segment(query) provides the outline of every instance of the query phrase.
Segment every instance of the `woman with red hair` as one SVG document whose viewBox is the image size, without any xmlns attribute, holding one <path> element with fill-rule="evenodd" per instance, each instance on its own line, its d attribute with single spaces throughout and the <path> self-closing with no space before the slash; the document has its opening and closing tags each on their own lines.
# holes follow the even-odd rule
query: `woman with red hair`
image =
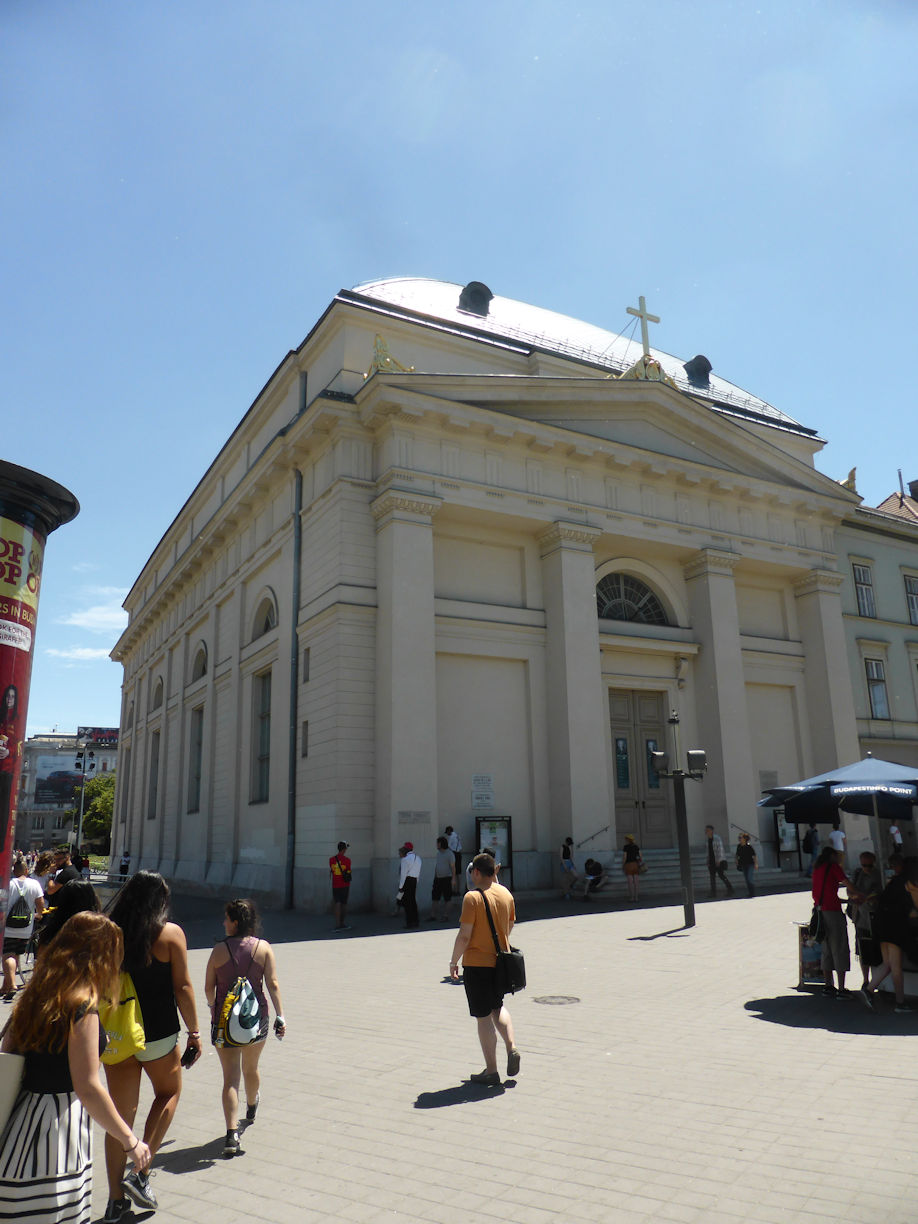
<svg viewBox="0 0 918 1224">
<path fill-rule="evenodd" d="M 25 1065 L 22 1087 L 0 1139 L 0 1219 L 29 1219 L 52 1223 L 88 1224 L 91 1215 L 92 1165 L 92 1120 L 116 1140 L 139 1170 L 149 1166 L 150 1151 L 118 1112 L 100 1077 L 100 1056 L 106 1042 L 97 1011 L 118 994 L 123 947 L 121 931 L 101 913 L 82 912 L 71 917 L 37 961 L 31 979 L 20 995 L 3 1038 L 2 1050 L 24 1055 Z"/>
</svg>

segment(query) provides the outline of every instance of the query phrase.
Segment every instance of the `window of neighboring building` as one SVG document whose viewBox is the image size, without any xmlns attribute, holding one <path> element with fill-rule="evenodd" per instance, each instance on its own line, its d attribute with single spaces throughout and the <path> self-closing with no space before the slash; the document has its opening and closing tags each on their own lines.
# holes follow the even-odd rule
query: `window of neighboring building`
<svg viewBox="0 0 918 1224">
<path fill-rule="evenodd" d="M 203 752 L 203 734 L 204 712 L 203 706 L 191 710 L 190 723 L 190 745 L 189 758 L 188 801 L 187 812 L 192 813 L 200 811 L 201 779 Z"/>
<path fill-rule="evenodd" d="M 159 761 L 160 751 L 160 732 L 153 732 L 150 738 L 150 751 L 148 785 L 147 819 L 155 819 L 157 814 Z"/>
<path fill-rule="evenodd" d="M 252 802 L 267 802 L 269 797 L 270 740 L 271 728 L 271 670 L 254 676 L 253 731 L 253 760 L 251 798 Z"/>
<path fill-rule="evenodd" d="M 918 625 L 918 577 L 908 575 L 904 578 L 909 620 L 912 625 Z"/>
<path fill-rule="evenodd" d="M 602 578 L 596 588 L 598 614 L 600 618 L 656 625 L 668 625 L 669 619 L 661 601 L 647 584 L 632 575 L 617 573 Z"/>
<path fill-rule="evenodd" d="M 192 667 L 191 682 L 194 682 L 204 677 L 207 671 L 207 648 L 202 644 L 196 653 Z"/>
<path fill-rule="evenodd" d="M 70 827 L 71 819 L 69 815 L 65 813 L 60 813 L 55 818 L 55 830 L 58 831 L 63 830 Z"/>
<path fill-rule="evenodd" d="M 45 815 L 40 813 L 34 813 L 32 820 L 32 828 L 36 831 L 43 831 L 45 826 Z"/>
<path fill-rule="evenodd" d="M 273 630 L 277 624 L 277 615 L 274 601 L 269 597 L 265 597 L 260 603 L 254 619 L 252 638 L 254 640 Z"/>
<path fill-rule="evenodd" d="M 890 719 L 884 660 L 875 658 L 865 658 L 865 664 L 871 717 L 877 719 Z"/>
<path fill-rule="evenodd" d="M 860 616 L 874 618 L 876 617 L 876 608 L 871 567 L 863 564 L 853 564 L 853 572 L 858 611 Z"/>
<path fill-rule="evenodd" d="M 131 748 L 126 748 L 122 755 L 121 786 L 120 823 L 126 822 L 128 806 L 130 773 L 131 763 Z"/>
</svg>

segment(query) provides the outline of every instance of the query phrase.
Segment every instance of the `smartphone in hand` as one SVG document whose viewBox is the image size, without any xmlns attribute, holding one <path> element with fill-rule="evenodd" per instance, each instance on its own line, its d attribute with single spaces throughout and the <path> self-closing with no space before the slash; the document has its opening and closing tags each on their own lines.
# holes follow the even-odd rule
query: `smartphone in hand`
<svg viewBox="0 0 918 1224">
<path fill-rule="evenodd" d="M 195 1060 L 196 1050 L 192 1047 L 189 1046 L 182 1055 L 180 1062 L 181 1067 L 186 1069 L 192 1066 Z"/>
</svg>

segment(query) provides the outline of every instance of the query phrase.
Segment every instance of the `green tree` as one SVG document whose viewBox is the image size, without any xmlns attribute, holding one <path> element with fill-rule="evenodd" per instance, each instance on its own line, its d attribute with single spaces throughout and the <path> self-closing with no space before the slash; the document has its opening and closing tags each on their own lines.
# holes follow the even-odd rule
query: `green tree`
<svg viewBox="0 0 918 1224">
<path fill-rule="evenodd" d="M 110 840 L 114 806 L 116 771 L 98 774 L 88 779 L 85 784 L 83 820 L 83 843 L 102 838 Z"/>
</svg>

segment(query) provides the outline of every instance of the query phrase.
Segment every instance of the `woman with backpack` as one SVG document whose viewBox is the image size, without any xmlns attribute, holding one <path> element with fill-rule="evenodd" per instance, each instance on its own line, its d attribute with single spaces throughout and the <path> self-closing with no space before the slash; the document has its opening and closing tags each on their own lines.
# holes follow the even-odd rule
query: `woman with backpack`
<svg viewBox="0 0 918 1224">
<path fill-rule="evenodd" d="M 138 1105 L 142 1072 L 146 1072 L 155 1093 L 144 1127 L 144 1140 L 154 1157 L 161 1145 L 176 1110 L 181 1091 L 182 1067 L 190 1067 L 201 1055 L 195 996 L 188 969 L 186 937 L 181 927 L 170 921 L 170 891 L 164 878 L 156 872 L 139 871 L 125 884 L 111 911 L 111 919 L 122 929 L 124 940 L 124 970 L 131 975 L 142 1017 L 146 1049 L 114 1064 L 105 1064 L 109 1091 L 121 1115 L 133 1122 Z M 158 1205 L 147 1174 L 137 1169 L 125 1173 L 124 1151 L 107 1137 L 105 1154 L 110 1196 L 103 1224 L 116 1224 L 128 1210 L 127 1196 L 140 1208 L 154 1210 Z M 180 1015 L 188 1031 L 184 1056 L 179 1054 Z"/>
<path fill-rule="evenodd" d="M 212 1012 L 212 1040 L 220 1059 L 223 1076 L 222 1102 L 226 1128 L 223 1156 L 228 1159 L 240 1154 L 238 1113 L 240 1080 L 244 1080 L 246 1101 L 246 1123 L 254 1123 L 259 1102 L 260 1079 L 258 1065 L 268 1032 L 268 1010 L 264 992 L 266 987 L 275 1011 L 274 1033 L 281 1040 L 286 1032 L 274 954 L 270 944 L 257 936 L 259 922 L 255 903 L 249 899 L 235 899 L 226 904 L 223 924 L 226 937 L 215 946 L 207 965 L 205 979 L 205 996 Z"/>
</svg>

